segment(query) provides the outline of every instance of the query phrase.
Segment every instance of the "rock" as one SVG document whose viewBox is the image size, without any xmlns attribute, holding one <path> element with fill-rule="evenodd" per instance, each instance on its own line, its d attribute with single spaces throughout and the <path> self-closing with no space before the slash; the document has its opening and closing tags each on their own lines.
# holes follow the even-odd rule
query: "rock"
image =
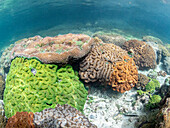
<svg viewBox="0 0 170 128">
<path fill-rule="evenodd" d="M 168 72 L 166 73 L 170 75 L 170 57 L 165 57 L 164 62 L 163 60 L 163 64 L 165 71 Z"/>
<path fill-rule="evenodd" d="M 156 79 L 158 75 L 156 71 L 153 70 L 149 71 L 150 72 L 146 75 L 149 77 L 153 79 Z"/>
<path fill-rule="evenodd" d="M 155 124 L 156 122 L 155 128 L 170 128 L 170 98 L 167 98 L 165 103 L 162 107 L 160 111 L 157 116 L 156 120 Z"/>
<path fill-rule="evenodd" d="M 163 44 L 163 42 L 158 38 L 151 36 L 144 36 L 143 39 L 143 41 L 148 42 L 155 42 L 157 44 Z"/>
<path fill-rule="evenodd" d="M 116 45 L 121 47 L 124 43 L 125 41 L 126 43 L 126 39 L 122 36 L 118 34 L 114 33 L 101 33 L 99 32 L 95 34 L 92 36 L 100 38 L 104 43 L 112 43 Z"/>
<path fill-rule="evenodd" d="M 3 99 L 3 95 L 5 87 L 5 81 L 2 75 L 0 75 L 0 99 L 2 100 Z"/>
</svg>

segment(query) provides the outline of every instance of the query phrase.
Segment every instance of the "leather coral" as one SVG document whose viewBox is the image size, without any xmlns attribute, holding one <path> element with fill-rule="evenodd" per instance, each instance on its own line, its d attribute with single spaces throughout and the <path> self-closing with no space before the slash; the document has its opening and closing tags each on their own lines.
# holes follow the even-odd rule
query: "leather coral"
<svg viewBox="0 0 170 128">
<path fill-rule="evenodd" d="M 94 45 L 92 49 L 88 55 L 86 57 L 80 64 L 80 69 L 79 73 L 82 80 L 83 79 L 86 83 L 98 81 L 108 83 L 106 84 L 112 85 L 113 89 L 122 93 L 131 89 L 137 82 L 138 76 L 138 72 L 135 63 L 132 58 L 129 57 L 126 51 L 122 49 L 118 46 L 111 44 L 103 43 L 100 39 L 96 38 L 94 38 Z"/>
</svg>

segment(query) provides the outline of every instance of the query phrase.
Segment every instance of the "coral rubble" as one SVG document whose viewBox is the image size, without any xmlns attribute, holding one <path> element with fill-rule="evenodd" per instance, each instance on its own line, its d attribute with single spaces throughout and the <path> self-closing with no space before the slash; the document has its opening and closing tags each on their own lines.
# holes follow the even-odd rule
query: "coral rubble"
<svg viewBox="0 0 170 128">
<path fill-rule="evenodd" d="M 35 59 L 21 58 L 16 58 L 12 61 L 11 65 L 10 70 L 7 76 L 5 92 L 4 90 L 4 96 L 5 114 L 8 118 L 12 116 L 17 112 L 27 111 L 28 112 L 37 112 L 41 111 L 46 108 L 51 108 L 55 107 L 56 104 L 68 104 L 76 108 L 81 111 L 82 111 L 87 97 L 87 91 L 84 87 L 84 85 L 80 82 L 78 77 L 70 65 L 67 65 L 57 70 L 57 65 L 47 64 L 43 64 L 39 61 Z"/>
<path fill-rule="evenodd" d="M 9 118 L 7 123 L 6 128 L 35 128 L 33 121 L 34 114 L 31 112 L 30 113 L 26 112 L 17 112 L 15 115 Z"/>
<path fill-rule="evenodd" d="M 91 51 L 90 52 L 86 57 L 80 64 L 80 69 L 79 73 L 82 80 L 83 79 L 86 83 L 91 82 L 99 81 L 102 82 L 112 85 L 114 91 L 115 90 L 116 90 L 120 92 L 124 92 L 129 90 L 137 83 L 138 77 L 138 72 L 135 63 L 132 58 L 129 57 L 126 51 L 125 51 L 118 46 L 117 46 L 113 44 L 108 44 L 101 42 L 103 41 L 95 37 L 94 41 L 95 43 Z"/>
<path fill-rule="evenodd" d="M 134 40 L 130 40 L 126 42 L 125 42 L 123 46 L 121 47 L 127 51 L 133 50 L 134 52 L 134 60 L 137 66 L 139 66 L 140 71 L 141 70 L 150 69 L 150 68 L 154 69 L 156 66 L 156 56 L 154 51 L 152 47 L 144 42 L 142 41 Z"/>
<path fill-rule="evenodd" d="M 43 38 L 39 36 L 37 36 L 30 38 L 21 40 L 20 42 L 15 44 L 14 48 L 12 50 L 11 54 L 10 59 L 12 59 L 17 56 L 23 56 L 29 58 L 34 57 L 38 58 L 41 62 L 46 63 L 67 63 L 71 57 L 73 59 L 78 59 L 86 55 L 90 50 L 93 43 L 92 38 L 87 35 L 81 34 L 71 34 L 70 32 L 70 34 L 55 36 L 57 37 L 47 37 Z"/>
</svg>

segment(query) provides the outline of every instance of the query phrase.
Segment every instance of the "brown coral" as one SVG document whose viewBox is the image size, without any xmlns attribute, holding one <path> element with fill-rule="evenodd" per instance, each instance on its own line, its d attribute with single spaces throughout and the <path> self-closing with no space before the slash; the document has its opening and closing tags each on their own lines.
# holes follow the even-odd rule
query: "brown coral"
<svg viewBox="0 0 170 128">
<path fill-rule="evenodd" d="M 140 89 L 144 90 L 145 88 L 145 87 L 149 81 L 149 78 L 145 75 L 140 73 L 139 75 L 138 73 L 138 83 L 136 84 L 136 88 L 139 89 Z"/>
<path fill-rule="evenodd" d="M 39 59 L 41 61 L 45 63 L 66 63 L 68 62 L 70 58 L 77 59 L 78 59 L 86 55 L 90 50 L 93 43 L 93 39 L 87 35 L 81 34 L 71 34 L 70 32 L 70 34 L 55 36 L 57 37 L 47 37 L 43 38 L 39 36 L 37 36 L 30 38 L 21 40 L 18 44 L 17 42 L 11 53 L 11 59 L 12 59 L 17 56 L 21 56 L 28 57 L 28 58 L 35 57 Z"/>
<path fill-rule="evenodd" d="M 6 128 L 34 128 L 33 117 L 34 119 L 34 115 L 31 111 L 30 113 L 26 112 L 17 112 L 15 115 L 9 118 L 7 123 Z"/>
<path fill-rule="evenodd" d="M 154 51 L 152 47 L 144 42 L 142 41 L 134 40 L 130 40 L 126 42 L 125 42 L 123 46 L 121 47 L 127 51 L 129 51 L 131 48 L 134 52 L 134 60 L 137 66 L 139 66 L 139 69 L 142 70 L 148 69 L 152 68 L 152 69 L 156 67 L 156 56 Z"/>
<path fill-rule="evenodd" d="M 128 57 L 128 56 L 127 52 L 120 48 L 120 47 L 113 44 L 109 44 L 103 43 L 100 39 L 96 38 L 94 40 L 95 44 L 92 49 L 90 53 L 88 55 L 80 64 L 80 69 L 79 73 L 82 80 L 83 78 L 86 83 L 91 82 L 99 81 L 101 82 L 105 82 L 109 84 L 114 85 L 113 89 L 114 91 L 116 87 L 117 89 L 116 90 L 122 92 L 126 91 L 126 89 L 129 90 L 133 87 L 137 80 L 137 69 L 135 64 L 132 58 Z M 119 80 L 123 80 L 127 81 L 124 83 L 130 83 L 130 86 L 126 86 Z M 125 61 L 129 59 L 129 61 Z M 122 87 L 118 86 L 121 85 Z M 124 91 L 121 90 L 124 89 Z M 117 74 L 118 76 L 115 75 Z"/>
<path fill-rule="evenodd" d="M 88 118 L 85 117 L 81 112 L 67 104 L 63 105 L 57 104 L 55 108 L 56 109 L 49 108 L 44 110 L 40 112 L 37 112 L 33 115 L 35 116 L 34 121 L 36 128 L 97 128 L 97 126 L 89 122 Z"/>
</svg>

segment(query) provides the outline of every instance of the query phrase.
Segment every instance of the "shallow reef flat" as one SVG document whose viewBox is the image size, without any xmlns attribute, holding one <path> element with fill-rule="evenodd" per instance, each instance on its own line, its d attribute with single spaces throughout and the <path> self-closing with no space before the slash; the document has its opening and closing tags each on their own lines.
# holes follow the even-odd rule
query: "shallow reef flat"
<svg viewBox="0 0 170 128">
<path fill-rule="evenodd" d="M 169 118 L 170 112 L 170 62 L 169 64 L 170 56 L 169 45 L 164 43 L 158 38 L 150 36 L 145 36 L 139 39 L 116 29 L 110 32 L 102 30 L 95 32 L 85 30 L 80 32 L 85 34 L 68 34 L 51 37 L 46 37 L 36 36 L 19 40 L 5 49 L 1 51 L 0 66 L 0 96 L 1 100 L 0 105 L 0 120 L 1 118 L 0 127 L 5 128 L 17 127 L 21 128 L 25 127 L 38 128 L 56 128 L 60 127 L 65 128 L 117 128 L 169 128 L 170 126 Z"/>
</svg>

